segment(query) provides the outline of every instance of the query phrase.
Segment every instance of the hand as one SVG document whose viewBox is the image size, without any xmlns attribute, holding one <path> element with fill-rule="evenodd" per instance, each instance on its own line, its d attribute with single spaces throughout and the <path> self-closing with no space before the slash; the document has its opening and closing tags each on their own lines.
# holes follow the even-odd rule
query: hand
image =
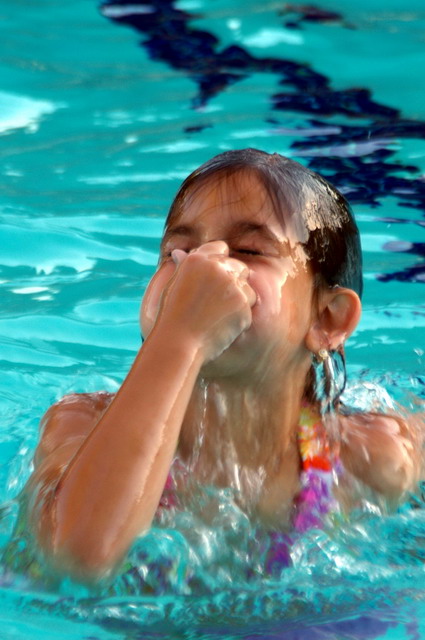
<svg viewBox="0 0 425 640">
<path fill-rule="evenodd" d="M 172 258 L 176 266 L 175 272 L 162 293 L 160 308 L 156 323 L 159 327 L 163 322 L 171 322 L 174 327 L 178 326 L 181 331 L 189 333 L 191 337 L 199 341 L 205 363 L 215 359 L 236 340 L 239 335 L 251 325 L 252 317 L 251 309 L 256 303 L 256 294 L 248 283 L 249 271 L 248 267 L 238 260 L 230 258 L 227 244 L 221 241 L 215 241 L 203 245 L 189 254 L 177 249 L 172 252 Z"/>
</svg>

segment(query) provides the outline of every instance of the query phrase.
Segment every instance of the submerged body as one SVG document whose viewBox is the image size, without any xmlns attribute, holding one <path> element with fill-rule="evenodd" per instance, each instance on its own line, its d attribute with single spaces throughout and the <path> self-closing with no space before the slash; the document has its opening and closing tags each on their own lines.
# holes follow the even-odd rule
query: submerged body
<svg viewBox="0 0 425 640">
<path fill-rule="evenodd" d="M 286 530 L 293 516 L 293 505 L 303 492 L 306 477 L 298 433 L 304 406 L 319 416 L 319 400 L 311 393 L 311 356 L 339 350 L 358 322 L 361 307 L 357 293 L 352 289 L 320 273 L 308 242 L 319 225 L 318 206 L 312 201 L 303 227 L 289 200 L 284 200 L 285 222 L 278 217 L 275 200 L 249 162 L 227 173 L 213 167 L 212 172 L 179 193 L 166 227 L 158 269 L 147 289 L 141 309 L 141 327 L 146 339 L 118 394 L 71 395 L 52 407 L 44 417 L 41 440 L 35 458 L 35 471 L 26 488 L 30 522 L 42 549 L 53 565 L 81 580 L 96 580 L 116 568 L 135 538 L 150 527 L 159 506 L 173 460 L 177 456 L 200 484 L 237 488 L 243 508 L 274 530 Z M 421 472 L 421 442 L 417 431 L 403 418 L 372 413 L 344 415 L 336 401 L 333 407 L 332 457 L 339 458 L 347 470 L 393 502 L 416 484 Z M 259 152 L 248 152 L 270 166 L 279 159 Z M 338 498 L 347 506 L 351 500 L 347 486 Z M 318 179 L 326 196 L 336 201 L 336 196 Z M 312 174 L 306 170 L 306 185 Z"/>
</svg>

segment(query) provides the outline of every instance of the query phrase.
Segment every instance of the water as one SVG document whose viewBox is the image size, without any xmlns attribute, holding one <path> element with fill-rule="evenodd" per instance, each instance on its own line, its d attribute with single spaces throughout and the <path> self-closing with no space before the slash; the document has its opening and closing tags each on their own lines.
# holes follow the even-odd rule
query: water
<svg viewBox="0 0 425 640">
<path fill-rule="evenodd" d="M 29 475 L 39 418 L 50 404 L 69 391 L 116 390 L 125 374 L 140 343 L 137 319 L 140 298 L 155 266 L 164 215 L 182 177 L 218 151 L 250 145 L 287 154 L 328 176 L 352 201 L 362 234 L 365 264 L 364 318 L 348 346 L 349 377 L 377 380 L 401 398 L 411 391 L 424 398 L 424 305 L 425 107 L 423 88 L 425 10 L 421 1 L 364 2 L 326 1 L 327 16 L 295 10 L 283 12 L 284 2 L 186 0 L 137 4 L 106 4 L 101 14 L 95 2 L 83 0 L 68 5 L 44 0 L 36 4 L 1 2 L 0 125 L 1 184 L 0 269 L 1 438 L 0 497 L 3 504 L 0 533 L 3 544 L 9 539 L 17 516 L 13 500 Z M 136 577 L 132 584 L 119 579 L 111 590 L 93 594 L 69 584 L 48 588 L 22 575 L 4 574 L 1 587 L 2 635 L 6 640 L 43 637 L 55 639 L 174 638 L 425 638 L 423 597 L 425 517 L 421 502 L 384 518 L 364 509 L 349 522 L 307 535 L 293 546 L 293 566 L 274 579 L 264 575 L 261 552 L 252 549 L 256 533 L 226 495 L 205 496 L 221 507 L 213 529 L 183 511 L 176 528 L 151 533 L 164 570 L 161 579 L 147 588 Z M 137 10 L 139 31 L 125 27 Z M 197 588 L 190 587 L 189 575 L 195 575 Z"/>
</svg>

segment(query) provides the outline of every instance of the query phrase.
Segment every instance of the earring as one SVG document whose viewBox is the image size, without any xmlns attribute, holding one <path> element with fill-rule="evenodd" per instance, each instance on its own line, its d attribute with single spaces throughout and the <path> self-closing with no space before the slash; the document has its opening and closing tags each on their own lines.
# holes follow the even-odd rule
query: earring
<svg viewBox="0 0 425 640">
<path fill-rule="evenodd" d="M 313 367 L 315 375 L 315 385 L 314 389 L 316 398 L 319 402 L 322 415 L 327 414 L 335 410 L 340 397 L 344 390 L 346 383 L 345 359 L 343 349 L 329 352 L 325 347 L 318 350 L 317 354 L 313 354 Z"/>
<path fill-rule="evenodd" d="M 327 349 L 323 348 L 319 349 L 319 350 L 317 354 L 317 358 L 322 362 L 324 363 L 329 357 L 329 353 Z"/>
</svg>

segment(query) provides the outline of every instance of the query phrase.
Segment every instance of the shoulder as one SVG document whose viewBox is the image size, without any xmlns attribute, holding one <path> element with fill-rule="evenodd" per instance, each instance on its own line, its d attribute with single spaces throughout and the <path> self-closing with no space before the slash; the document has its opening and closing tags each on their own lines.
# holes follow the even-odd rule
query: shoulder
<svg viewBox="0 0 425 640">
<path fill-rule="evenodd" d="M 347 388 L 344 392 L 339 409 L 339 414 L 341 430 L 348 437 L 349 433 L 353 438 L 356 434 L 371 443 L 378 443 L 382 440 L 389 441 L 405 438 L 410 442 L 421 447 L 424 439 L 425 427 L 423 404 L 418 400 L 412 406 L 413 412 L 406 409 L 401 405 L 394 401 L 385 388 L 373 382 L 362 382 Z"/>
<path fill-rule="evenodd" d="M 113 399 L 113 394 L 103 392 L 99 393 L 67 395 L 50 407 L 43 417 L 40 424 L 41 435 L 39 443 L 34 456 L 34 469 L 21 495 L 22 505 L 25 514 L 29 513 L 28 509 L 34 513 L 30 516 L 35 520 L 34 529 L 39 527 L 49 513 L 50 500 L 55 494 L 55 490 L 70 462 L 80 448 L 84 443 Z M 25 523 L 28 515 L 23 515 Z"/>
<path fill-rule="evenodd" d="M 83 394 L 68 394 L 49 408 L 42 418 L 40 424 L 40 441 L 35 456 L 36 465 L 47 456 L 60 447 L 73 441 L 78 444 L 88 436 L 113 399 L 114 394 L 106 392 L 98 392 Z"/>
<path fill-rule="evenodd" d="M 372 412 L 354 412 L 349 414 L 343 413 L 339 415 L 339 419 L 343 432 L 349 432 L 353 433 L 358 431 L 371 437 L 377 436 L 381 433 L 394 435 L 400 432 L 406 424 L 404 419 L 399 416 Z"/>
<path fill-rule="evenodd" d="M 422 416 L 412 414 L 405 416 L 394 413 L 362 412 L 339 413 L 339 419 L 343 441 L 357 436 L 362 438 L 365 441 L 379 443 L 382 439 L 389 440 L 397 440 L 401 438 L 406 438 L 412 443 L 422 443 L 424 427 Z"/>
<path fill-rule="evenodd" d="M 339 415 L 341 434 L 341 458 L 344 466 L 356 476 L 381 494 L 396 498 L 413 489 L 423 474 L 423 423 L 413 415 L 405 417 L 395 414 L 385 414 L 370 412 Z"/>
</svg>

